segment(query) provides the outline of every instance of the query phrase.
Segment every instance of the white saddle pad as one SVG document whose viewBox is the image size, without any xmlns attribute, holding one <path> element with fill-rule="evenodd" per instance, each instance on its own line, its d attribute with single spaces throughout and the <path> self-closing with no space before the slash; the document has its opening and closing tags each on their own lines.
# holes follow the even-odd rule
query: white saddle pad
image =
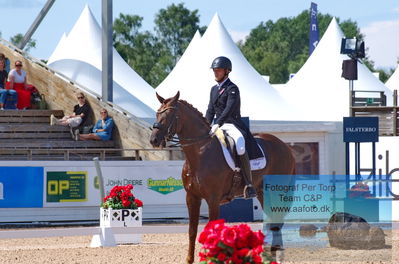
<svg viewBox="0 0 399 264">
<path fill-rule="evenodd" d="M 221 145 L 225 159 L 230 168 L 235 171 L 239 171 L 241 169 L 240 168 L 236 166 L 232 157 L 226 146 L 225 139 L 223 133 L 220 133 L 221 129 L 219 129 L 216 133 L 218 140 Z M 251 170 L 259 170 L 265 168 L 267 163 L 263 149 L 258 145 L 262 153 L 263 157 L 251 160 L 250 161 Z"/>
</svg>

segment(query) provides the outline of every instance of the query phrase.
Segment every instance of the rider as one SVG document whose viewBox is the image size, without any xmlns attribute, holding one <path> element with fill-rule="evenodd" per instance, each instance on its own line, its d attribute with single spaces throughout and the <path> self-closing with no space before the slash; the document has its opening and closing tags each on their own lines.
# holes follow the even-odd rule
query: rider
<svg viewBox="0 0 399 264">
<path fill-rule="evenodd" d="M 232 69 L 232 62 L 226 57 L 221 56 L 214 59 L 211 66 L 212 67 L 217 84 L 211 88 L 210 99 L 206 114 L 206 118 L 211 125 L 213 120 L 214 123 L 211 129 L 211 134 L 214 134 L 219 127 L 222 129 L 227 131 L 229 135 L 233 137 L 236 143 L 236 149 L 240 159 L 241 168 L 245 183 L 244 196 L 246 198 L 256 197 L 256 191 L 252 184 L 252 177 L 248 155 L 245 149 L 245 140 L 243 135 L 251 136 L 249 129 L 243 122 L 241 119 L 240 110 L 240 95 L 238 87 L 232 82 L 230 80 L 228 76 Z M 216 114 L 215 120 L 213 119 Z"/>
</svg>

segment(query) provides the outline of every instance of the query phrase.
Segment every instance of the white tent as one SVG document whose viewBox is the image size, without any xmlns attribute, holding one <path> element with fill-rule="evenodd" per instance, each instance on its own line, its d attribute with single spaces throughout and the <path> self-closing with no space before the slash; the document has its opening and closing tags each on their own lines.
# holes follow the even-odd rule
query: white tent
<svg viewBox="0 0 399 264">
<path fill-rule="evenodd" d="M 292 111 L 291 108 L 259 73 L 250 65 L 232 39 L 222 23 L 217 13 L 213 18 L 202 38 L 194 37 L 189 47 L 180 60 L 174 69 L 168 76 L 156 89 L 160 95 L 167 98 L 175 95 L 177 91 L 180 91 L 182 99 L 187 100 L 205 114 L 209 101 L 210 89 L 215 83 L 213 73 L 210 66 L 214 58 L 221 56 L 225 56 L 231 59 L 233 67 L 230 79 L 239 87 L 241 95 L 241 112 L 242 116 L 249 116 L 251 120 L 289 120 Z"/>
<path fill-rule="evenodd" d="M 342 121 L 343 116 L 349 116 L 349 82 L 341 77 L 342 71 L 342 61 L 349 58 L 345 55 L 340 54 L 340 49 L 341 41 L 344 35 L 334 17 L 315 50 L 295 76 L 285 85 L 279 87 L 281 95 L 291 104 L 296 107 L 302 108 L 306 115 L 297 115 L 293 116 L 296 120 L 319 121 Z M 387 98 L 387 105 L 392 105 L 392 92 L 369 71 L 365 65 L 358 63 L 358 80 L 354 81 L 354 90 L 377 91 L 384 91 Z"/>
<path fill-rule="evenodd" d="M 88 88 L 97 94 L 101 94 L 102 86 L 101 82 L 102 58 L 102 53 L 101 48 L 102 44 L 101 37 L 101 29 L 94 17 L 89 7 L 86 5 L 80 16 L 68 36 L 63 36 L 53 53 L 49 58 L 48 65 L 55 70 L 63 74 Z M 139 76 L 120 56 L 114 48 L 113 51 L 113 102 L 138 117 L 155 117 L 155 111 L 159 105 L 156 99 L 154 89 Z"/>
<path fill-rule="evenodd" d="M 398 66 L 395 71 L 388 80 L 387 79 L 386 85 L 391 91 L 395 90 L 399 90 L 399 66 Z"/>
</svg>

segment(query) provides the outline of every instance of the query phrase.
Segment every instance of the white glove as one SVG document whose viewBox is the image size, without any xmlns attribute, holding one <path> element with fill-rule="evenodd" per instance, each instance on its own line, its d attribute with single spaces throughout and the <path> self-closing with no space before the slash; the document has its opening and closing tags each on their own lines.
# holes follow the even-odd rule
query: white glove
<svg viewBox="0 0 399 264">
<path fill-rule="evenodd" d="M 219 127 L 219 124 L 214 124 L 211 129 L 210 134 L 213 135 Z"/>
</svg>

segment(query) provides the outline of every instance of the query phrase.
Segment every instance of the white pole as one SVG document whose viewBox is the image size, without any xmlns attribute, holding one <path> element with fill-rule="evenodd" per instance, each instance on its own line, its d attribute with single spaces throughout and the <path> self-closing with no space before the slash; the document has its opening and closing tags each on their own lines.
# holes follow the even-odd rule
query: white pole
<svg viewBox="0 0 399 264">
<path fill-rule="evenodd" d="M 103 178 L 100 166 L 99 159 L 100 158 L 97 157 L 93 158 L 93 160 L 96 168 L 98 179 L 99 177 L 99 183 L 100 195 L 101 203 L 102 203 L 105 196 L 104 189 Z"/>
</svg>

